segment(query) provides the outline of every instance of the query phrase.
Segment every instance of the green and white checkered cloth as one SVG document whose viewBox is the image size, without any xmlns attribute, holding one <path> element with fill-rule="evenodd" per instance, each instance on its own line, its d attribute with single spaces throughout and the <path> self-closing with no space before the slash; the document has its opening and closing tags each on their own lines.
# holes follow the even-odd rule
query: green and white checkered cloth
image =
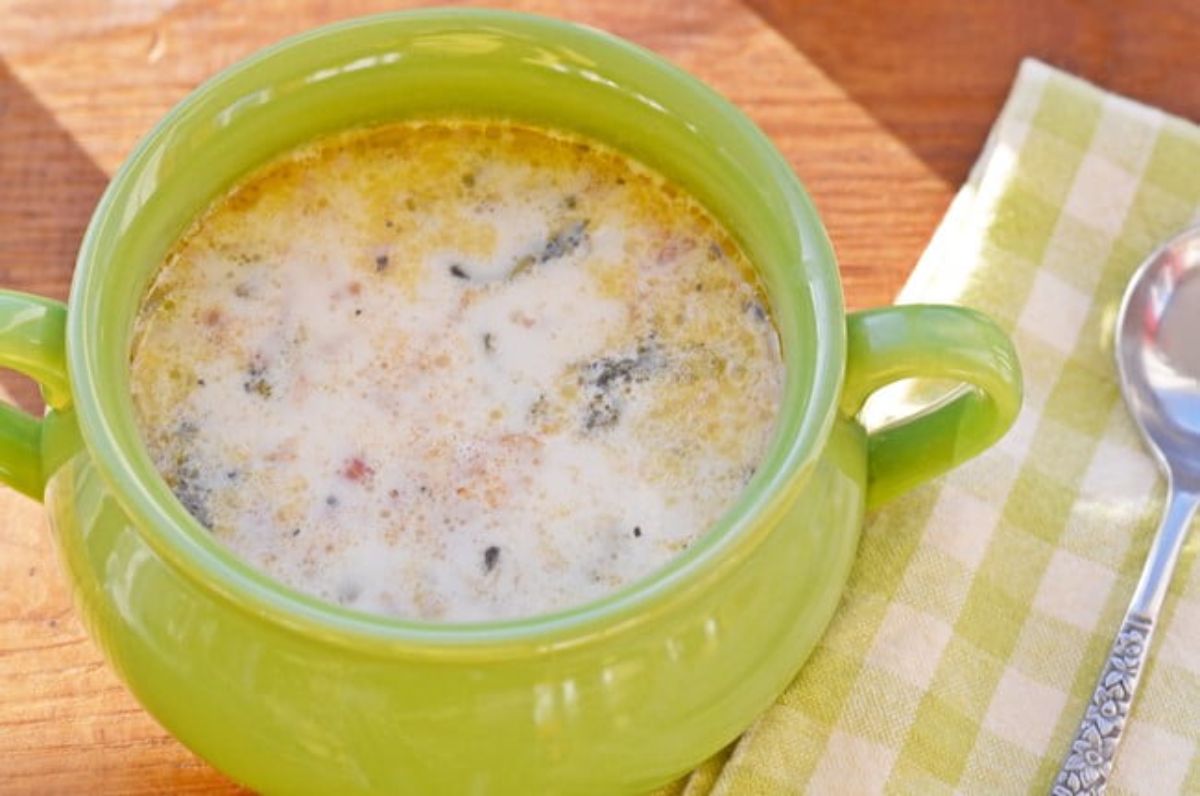
<svg viewBox="0 0 1200 796">
<path fill-rule="evenodd" d="M 1123 289 L 1136 267 L 1159 243 L 1200 218 L 1200 128 L 1027 59 L 978 162 L 900 297 L 901 302 L 948 302 L 976 307 L 997 320 L 1015 340 L 1026 376 L 1026 403 L 1014 428 L 998 446 L 950 475 L 911 493 L 870 516 L 844 599 L 825 637 L 791 687 L 733 748 L 676 787 L 687 796 L 794 793 L 1048 793 L 1138 578 L 1164 500 L 1164 484 L 1125 412 L 1114 369 L 1111 329 Z M 1117 762 L 1111 794 L 1200 793 L 1200 571 L 1195 565 L 1199 536 L 1186 547 Z"/>
</svg>

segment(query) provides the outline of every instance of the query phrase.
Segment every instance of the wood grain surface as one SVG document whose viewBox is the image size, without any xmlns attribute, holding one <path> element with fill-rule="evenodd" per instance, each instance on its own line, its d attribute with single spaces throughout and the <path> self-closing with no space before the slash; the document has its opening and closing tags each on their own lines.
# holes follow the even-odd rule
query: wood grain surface
<svg viewBox="0 0 1200 796">
<path fill-rule="evenodd" d="M 694 73 L 733 100 L 771 136 L 807 185 L 820 209 L 839 255 L 847 302 L 853 308 L 887 303 L 898 290 L 977 154 L 1023 56 L 1035 55 L 1120 92 L 1192 118 L 1200 118 L 1200 3 L 1190 0 L 1147 3 L 1069 1 L 876 3 L 865 0 L 663 0 L 524 0 L 506 6 L 593 24 L 644 45 Z M 213 72 L 281 37 L 337 19 L 416 3 L 350 1 L 200 2 L 168 0 L 0 0 L 0 285 L 65 298 L 81 233 L 105 183 L 135 143 L 167 109 Z M 239 789 L 167 735 L 135 702 L 105 665 L 73 614 L 38 504 L 0 489 L 0 793 L 233 793 Z M 5 373 L 0 388 L 35 412 L 40 401 L 29 383 Z"/>
</svg>

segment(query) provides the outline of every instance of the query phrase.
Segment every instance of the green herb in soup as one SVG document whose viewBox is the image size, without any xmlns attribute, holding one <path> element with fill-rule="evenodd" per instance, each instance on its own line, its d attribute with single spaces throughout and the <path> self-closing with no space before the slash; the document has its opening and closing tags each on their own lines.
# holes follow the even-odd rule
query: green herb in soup
<svg viewBox="0 0 1200 796">
<path fill-rule="evenodd" d="M 259 169 L 211 206 L 167 255 L 139 311 L 131 364 L 136 417 L 154 461 L 182 503 L 217 539 L 290 587 L 363 610 L 411 618 L 456 621 L 533 615 L 591 600 L 659 568 L 703 534 L 740 493 L 764 453 L 779 405 L 783 377 L 777 338 L 752 271 L 736 243 L 693 199 L 663 178 L 606 147 L 509 122 L 401 123 L 324 138 Z"/>
</svg>

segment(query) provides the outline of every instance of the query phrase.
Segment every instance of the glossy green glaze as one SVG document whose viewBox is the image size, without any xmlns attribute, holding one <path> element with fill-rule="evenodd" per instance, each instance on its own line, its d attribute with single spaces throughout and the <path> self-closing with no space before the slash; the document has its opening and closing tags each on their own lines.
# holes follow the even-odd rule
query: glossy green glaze
<svg viewBox="0 0 1200 796">
<path fill-rule="evenodd" d="M 0 478 L 45 500 L 70 583 L 89 631 L 144 706 L 184 743 L 236 779 L 267 793 L 634 793 L 666 782 L 727 743 L 778 695 L 810 652 L 835 609 L 855 551 L 870 479 L 873 500 L 882 499 L 970 455 L 1004 433 L 1020 397 L 1013 349 L 986 319 L 954 309 L 893 308 L 850 318 L 850 353 L 835 262 L 816 213 L 784 160 L 743 115 L 699 83 L 644 51 L 595 31 L 539 18 L 457 9 L 354 20 L 290 40 L 230 69 L 193 93 L 145 139 L 110 185 L 83 240 L 63 335 L 63 308 L 14 293 L 0 299 L 0 364 L 33 374 L 46 388 L 52 408 L 40 422 L 7 409 L 0 417 Z M 186 513 L 154 470 L 133 426 L 126 365 L 132 320 L 147 280 L 166 249 L 195 214 L 242 173 L 281 150 L 324 132 L 385 119 L 449 114 L 506 116 L 575 130 L 615 144 L 684 183 L 734 230 L 763 275 L 788 366 L 784 408 L 776 438 L 748 490 L 711 532 L 661 572 L 602 600 L 558 614 L 489 625 L 421 624 L 359 614 L 284 589 L 232 557 Z M 961 377 L 979 390 L 907 425 L 869 437 L 852 417 L 868 392 L 886 381 L 912 374 Z"/>
</svg>

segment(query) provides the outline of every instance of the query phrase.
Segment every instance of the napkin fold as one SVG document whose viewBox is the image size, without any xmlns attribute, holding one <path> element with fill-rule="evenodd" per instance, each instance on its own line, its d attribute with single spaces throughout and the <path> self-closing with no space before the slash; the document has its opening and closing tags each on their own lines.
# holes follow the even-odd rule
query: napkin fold
<svg viewBox="0 0 1200 796">
<path fill-rule="evenodd" d="M 801 793 L 1048 793 L 1133 590 L 1162 509 L 1165 486 L 1122 405 L 1111 348 L 1111 328 L 1124 287 L 1139 263 L 1162 241 L 1200 218 L 1200 128 L 1095 87 L 1034 60 L 1026 60 L 978 161 L 898 300 L 968 305 L 988 313 L 1012 336 L 1022 360 L 1027 398 L 1015 426 L 995 448 L 950 474 L 895 501 L 869 517 L 845 596 L 829 630 L 793 684 L 735 745 L 677 787 L 686 796 Z M 1110 794 L 1200 793 L 1200 567 L 1194 566 L 1200 539 L 1191 540 L 1183 553 L 1118 759 Z M 871 408 L 886 416 L 904 396 L 893 398 Z"/>
</svg>

